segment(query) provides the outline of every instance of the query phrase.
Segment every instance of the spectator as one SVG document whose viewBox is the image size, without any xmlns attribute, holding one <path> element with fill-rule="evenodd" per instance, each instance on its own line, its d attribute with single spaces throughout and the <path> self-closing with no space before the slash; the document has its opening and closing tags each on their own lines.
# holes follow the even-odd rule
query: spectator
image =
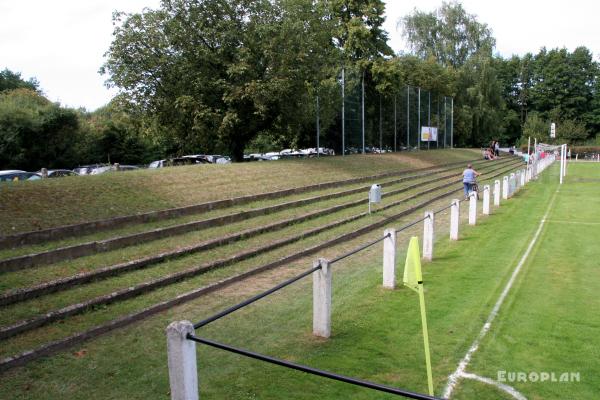
<svg viewBox="0 0 600 400">
<path fill-rule="evenodd" d="M 497 141 L 495 141 L 494 146 L 494 152 L 496 157 L 499 157 L 499 142 Z"/>
<path fill-rule="evenodd" d="M 475 185 L 476 181 L 476 177 L 482 175 L 473 169 L 472 164 L 468 163 L 467 167 L 468 168 L 463 171 L 463 184 L 464 188 L 465 200 L 469 197 L 469 193 L 472 189 L 474 183 Z"/>
</svg>

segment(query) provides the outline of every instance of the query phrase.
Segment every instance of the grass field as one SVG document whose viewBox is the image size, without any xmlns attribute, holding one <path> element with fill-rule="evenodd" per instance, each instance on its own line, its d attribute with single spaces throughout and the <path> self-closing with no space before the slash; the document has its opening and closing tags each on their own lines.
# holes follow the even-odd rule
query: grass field
<svg viewBox="0 0 600 400">
<path fill-rule="evenodd" d="M 487 217 L 479 219 L 477 227 L 461 226 L 461 240 L 451 244 L 447 238 L 447 214 L 436 219 L 438 230 L 433 262 L 423 266 L 436 395 L 441 395 L 447 379 L 472 344 L 515 267 L 531 241 L 550 203 L 550 212 L 536 243 L 490 330 L 466 371 L 497 380 L 498 371 L 519 372 L 580 373 L 580 382 L 506 382 L 530 399 L 593 398 L 600 391 L 599 362 L 600 340 L 597 336 L 600 277 L 596 239 L 600 231 L 599 168 L 591 164 L 571 164 L 565 185 L 558 190 L 558 168 L 557 164 Z M 381 289 L 381 248 L 377 246 L 334 265 L 333 336 L 328 341 L 314 339 L 311 334 L 311 283 L 309 278 L 197 332 L 201 336 L 315 367 L 420 392 L 427 390 L 417 295 L 408 289 L 386 290 Z M 116 399 L 169 398 L 164 329 L 173 320 L 187 319 L 196 321 L 308 268 L 312 261 L 305 259 L 165 312 L 130 327 L 89 342 L 69 351 L 1 374 L 0 398 L 5 399 Z M 392 397 L 268 365 L 200 346 L 198 351 L 201 397 L 216 399 L 296 399 L 329 398 L 376 399 Z M 491 385 L 462 379 L 452 397 L 458 399 L 511 398 Z M 322 254 L 329 258 L 380 235 L 379 231 Z M 421 233 L 420 225 L 398 236 L 401 250 L 406 247 L 409 235 Z M 188 289 L 203 282 L 198 278 L 185 284 Z M 61 323 L 45 333 L 63 329 Z M 64 324 L 76 324 L 80 316 Z M 211 279 L 219 278 L 219 271 Z"/>
<path fill-rule="evenodd" d="M 426 152 L 394 153 L 379 155 L 355 155 L 347 157 L 325 157 L 307 160 L 282 160 L 275 162 L 259 162 L 236 164 L 187 166 L 121 173 L 17 183 L 0 185 L 0 235 L 5 235 L 57 226 L 189 205 L 220 199 L 272 191 L 319 183 L 371 175 L 411 168 L 421 168 L 439 164 L 479 158 L 480 152 L 469 149 L 457 149 Z"/>
</svg>

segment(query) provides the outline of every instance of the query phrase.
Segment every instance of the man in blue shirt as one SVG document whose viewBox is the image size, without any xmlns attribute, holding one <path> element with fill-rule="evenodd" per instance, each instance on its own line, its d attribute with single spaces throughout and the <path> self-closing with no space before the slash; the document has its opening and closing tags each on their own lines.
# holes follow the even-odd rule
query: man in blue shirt
<svg viewBox="0 0 600 400">
<path fill-rule="evenodd" d="M 476 177 L 480 175 L 482 175 L 481 174 L 474 170 L 472 166 L 473 165 L 469 163 L 466 167 L 468 168 L 463 171 L 463 180 L 465 199 L 467 199 L 470 191 L 471 191 L 473 186 L 476 182 Z"/>
</svg>

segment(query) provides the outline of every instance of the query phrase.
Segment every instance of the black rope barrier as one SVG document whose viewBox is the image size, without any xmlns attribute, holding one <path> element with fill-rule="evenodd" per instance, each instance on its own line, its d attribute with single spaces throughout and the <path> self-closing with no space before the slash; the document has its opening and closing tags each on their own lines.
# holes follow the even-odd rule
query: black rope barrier
<svg viewBox="0 0 600 400">
<path fill-rule="evenodd" d="M 376 383 L 342 375 L 287 361 L 264 355 L 243 349 L 216 342 L 208 339 L 197 337 L 188 333 L 187 339 L 206 345 L 226 351 L 273 364 L 300 371 L 310 374 L 367 388 L 383 392 L 402 396 L 408 398 L 430 400 L 442 400 L 442 399 L 423 394 Z"/>
<path fill-rule="evenodd" d="M 433 212 L 434 215 L 436 215 L 450 208 L 454 205 L 454 202 L 453 202 L 449 205 L 444 207 Z"/>
<path fill-rule="evenodd" d="M 422 222 L 431 217 L 428 215 L 418 220 L 412 222 L 399 228 L 396 230 L 396 234 L 405 230 Z"/>
<path fill-rule="evenodd" d="M 319 265 L 282 283 L 268 290 L 256 295 L 251 298 L 226 309 L 212 316 L 201 321 L 194 325 L 194 328 L 197 329 L 217 320 L 236 311 L 261 299 L 305 277 L 322 268 L 323 266 Z"/>
<path fill-rule="evenodd" d="M 382 237 L 370 242 L 355 249 L 347 253 L 341 255 L 329 261 L 330 265 L 340 261 L 355 254 L 372 246 L 384 240 L 389 237 L 390 237 L 390 234 L 387 234 Z"/>
</svg>

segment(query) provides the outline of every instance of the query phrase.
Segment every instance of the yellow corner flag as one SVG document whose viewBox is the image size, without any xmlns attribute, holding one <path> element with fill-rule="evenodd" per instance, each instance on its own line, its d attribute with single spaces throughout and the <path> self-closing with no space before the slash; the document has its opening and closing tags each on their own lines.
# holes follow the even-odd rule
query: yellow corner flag
<svg viewBox="0 0 600 400">
<path fill-rule="evenodd" d="M 428 330 L 427 325 L 425 305 L 423 283 L 421 267 L 418 237 L 412 237 L 409 243 L 405 265 L 403 281 L 404 285 L 415 291 L 419 294 L 420 307 L 423 333 L 426 366 L 427 370 L 428 384 L 429 393 L 432 397 L 434 395 L 433 391 L 432 372 L 429 347 Z"/>
<path fill-rule="evenodd" d="M 419 284 L 422 283 L 422 277 L 419 247 L 418 238 L 416 237 L 412 237 L 409 244 L 405 265 L 403 281 L 404 285 L 412 289 L 417 292 L 419 292 Z"/>
</svg>

